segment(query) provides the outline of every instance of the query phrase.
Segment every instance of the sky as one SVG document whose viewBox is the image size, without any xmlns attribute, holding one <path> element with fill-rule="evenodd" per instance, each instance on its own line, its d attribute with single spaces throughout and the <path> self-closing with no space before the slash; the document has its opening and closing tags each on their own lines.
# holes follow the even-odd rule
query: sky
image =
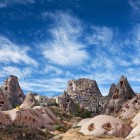
<svg viewBox="0 0 140 140">
<path fill-rule="evenodd" d="M 14 75 L 18 77 L 20 85 L 26 95 L 29 91 L 50 97 L 56 95 L 62 94 L 65 89 L 66 89 L 68 80 L 74 79 L 85 78 L 96 80 L 102 94 L 107 96 L 111 83 L 117 84 L 121 76 L 122 75 L 126 76 L 134 91 L 140 93 L 140 0 L 0 0 L 0 86 L 9 75 Z"/>
</svg>

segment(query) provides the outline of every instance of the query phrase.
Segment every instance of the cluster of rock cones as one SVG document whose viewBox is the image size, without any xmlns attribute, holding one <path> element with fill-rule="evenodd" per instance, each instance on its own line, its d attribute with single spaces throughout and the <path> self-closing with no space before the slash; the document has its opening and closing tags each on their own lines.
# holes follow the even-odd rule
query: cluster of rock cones
<svg viewBox="0 0 140 140">
<path fill-rule="evenodd" d="M 117 85 L 113 84 L 111 85 L 108 96 L 103 97 L 95 80 L 91 80 L 83 78 L 78 80 L 69 80 L 67 90 L 60 96 L 58 104 L 61 109 L 65 112 L 69 114 L 74 114 L 74 112 L 77 112 L 77 105 L 82 108 L 89 110 L 93 116 L 93 118 L 88 118 L 82 121 L 75 126 L 81 127 L 80 132 L 86 135 L 91 135 L 98 136 L 109 135 L 113 136 L 126 138 L 126 140 L 140 140 L 140 116 L 139 112 L 140 108 L 140 94 L 135 94 L 128 81 L 126 77 L 122 76 L 121 77 Z M 27 93 L 26 98 L 18 82 L 18 78 L 12 75 L 3 83 L 0 89 L 0 128 L 4 128 L 8 125 L 13 124 L 16 126 L 32 128 L 46 128 L 49 130 L 54 130 L 56 125 L 62 123 L 58 119 L 56 115 L 46 106 L 46 107 L 37 106 L 37 102 L 32 93 Z"/>
</svg>

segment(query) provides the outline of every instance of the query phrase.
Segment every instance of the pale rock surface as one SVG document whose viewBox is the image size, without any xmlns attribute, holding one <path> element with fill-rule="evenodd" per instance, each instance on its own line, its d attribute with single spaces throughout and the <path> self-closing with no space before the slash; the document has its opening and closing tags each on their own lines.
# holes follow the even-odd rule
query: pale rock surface
<svg viewBox="0 0 140 140">
<path fill-rule="evenodd" d="M 26 95 L 26 96 L 23 103 L 20 105 L 20 108 L 32 108 L 37 105 L 37 103 L 36 99 L 35 99 L 33 94 L 30 92 Z"/>
<path fill-rule="evenodd" d="M 120 112 L 119 118 L 125 119 L 133 117 L 137 114 L 137 112 L 140 108 L 140 94 L 138 94 L 135 96 L 130 100 L 124 103 Z"/>
<path fill-rule="evenodd" d="M 85 124 L 90 120 L 93 118 L 87 118 L 82 120 L 76 125 L 79 127 L 83 126 Z"/>
<path fill-rule="evenodd" d="M 88 121 L 87 123 L 82 126 L 80 132 L 84 134 L 85 135 L 91 135 L 98 136 L 109 135 L 119 137 L 124 137 L 124 138 L 128 135 L 131 130 L 132 129 L 121 120 L 113 117 L 111 116 L 104 115 L 100 115 L 98 116 L 97 116 Z"/>
<path fill-rule="evenodd" d="M 32 128 L 47 128 L 49 130 L 54 130 L 55 128 L 55 124 L 61 123 L 59 121 L 51 110 L 46 107 L 43 107 L 37 106 L 33 108 L 27 108 L 15 109 L 7 111 L 3 111 L 4 114 L 8 117 L 11 122 L 11 124 L 13 123 L 17 126 Z"/>
<path fill-rule="evenodd" d="M 126 140 L 140 140 L 140 139 L 137 138 L 140 138 L 140 124 L 136 126 L 130 133 L 126 138 Z"/>
</svg>

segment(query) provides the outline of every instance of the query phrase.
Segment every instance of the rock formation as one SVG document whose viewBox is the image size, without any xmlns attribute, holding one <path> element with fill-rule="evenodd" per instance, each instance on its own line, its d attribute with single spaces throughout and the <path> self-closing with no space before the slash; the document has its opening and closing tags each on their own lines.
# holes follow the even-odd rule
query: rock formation
<svg viewBox="0 0 140 140">
<path fill-rule="evenodd" d="M 84 108 L 94 113 L 98 111 L 96 111 L 98 105 L 96 104 L 98 104 L 97 100 L 101 98 L 102 96 L 97 84 L 95 80 L 85 79 L 87 78 L 82 78 L 78 80 L 72 80 L 68 81 L 67 90 L 67 92 L 71 98 L 74 102 L 75 104 L 79 104 L 81 108 Z M 99 107 L 98 108 L 99 110 Z"/>
<path fill-rule="evenodd" d="M 112 96 L 112 97 L 109 102 L 106 109 L 106 114 L 117 113 L 119 112 L 122 107 L 124 102 L 127 100 L 128 100 L 132 99 L 135 95 L 135 94 L 131 87 L 130 88 L 129 82 L 128 82 L 126 77 L 122 76 L 121 76 L 120 80 Z"/>
<path fill-rule="evenodd" d="M 108 95 L 110 98 L 112 97 L 115 91 L 116 87 L 116 85 L 114 83 L 112 84 L 111 85 Z"/>
<path fill-rule="evenodd" d="M 78 80 L 72 80 L 68 81 L 67 90 L 67 91 L 69 95 L 73 95 L 77 94 L 76 95 L 78 94 L 83 95 L 81 94 L 88 95 L 93 95 L 98 94 L 96 95 L 101 95 L 101 93 L 95 80 L 85 79 L 87 78 L 82 78 Z"/>
<path fill-rule="evenodd" d="M 7 96 L 3 93 L 2 89 L 0 87 L 0 110 L 8 110 L 12 109 L 12 107 L 9 101 Z"/>
<path fill-rule="evenodd" d="M 131 99 L 131 100 L 124 102 L 124 103 L 120 112 L 119 118 L 125 119 L 133 117 L 135 114 L 136 116 L 137 111 L 140 110 L 140 94 L 138 94 Z"/>
<path fill-rule="evenodd" d="M 127 137 L 131 130 L 131 128 L 122 121 L 118 119 L 111 116 L 104 115 L 100 115 L 98 116 L 97 116 L 93 118 L 86 123 L 82 125 L 80 132 L 84 134 L 85 135 L 89 135 L 100 136 L 98 137 L 102 136 L 107 135 L 119 137 L 125 137 L 123 138 Z"/>
<path fill-rule="evenodd" d="M 33 94 L 30 92 L 26 95 L 26 96 L 24 100 L 23 104 L 20 105 L 20 108 L 32 108 L 37 105 L 37 103 L 36 99 L 35 99 Z"/>
<path fill-rule="evenodd" d="M 24 94 L 21 88 L 20 87 L 18 80 L 19 79 L 15 76 L 11 75 L 8 79 L 6 79 L 1 88 L 4 93 L 8 98 L 12 106 L 15 107 L 19 105 L 23 102 L 24 98 Z"/>
<path fill-rule="evenodd" d="M 5 114 L 3 115 L 7 117 L 3 119 L 1 125 L 0 123 L 0 127 L 4 127 L 6 126 L 6 122 L 5 124 L 6 121 L 8 126 L 9 122 L 11 123 L 9 124 L 14 124 L 16 126 L 32 128 L 47 128 L 49 130 L 54 130 L 55 128 L 55 124 L 59 124 L 59 121 L 51 110 L 46 107 L 43 107 L 37 106 L 33 108 L 29 108 L 15 109 L 7 111 L 0 112 L 1 114 Z M 1 121 L 1 117 L 0 119 Z"/>
<path fill-rule="evenodd" d="M 59 102 L 60 107 L 66 112 L 69 113 L 74 113 L 76 110 L 76 105 L 75 104 L 66 91 L 64 91 L 64 93 L 61 97 L 61 98 Z"/>
</svg>

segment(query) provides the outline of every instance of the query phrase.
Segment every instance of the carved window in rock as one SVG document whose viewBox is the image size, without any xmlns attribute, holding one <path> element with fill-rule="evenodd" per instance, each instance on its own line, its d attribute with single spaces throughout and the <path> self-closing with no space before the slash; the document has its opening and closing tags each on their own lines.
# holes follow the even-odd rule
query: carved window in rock
<svg viewBox="0 0 140 140">
<path fill-rule="evenodd" d="M 5 101 L 0 101 L 0 105 L 1 103 L 3 106 L 4 102 Z"/>
<path fill-rule="evenodd" d="M 120 86 L 123 87 L 123 81 L 120 81 Z"/>
<path fill-rule="evenodd" d="M 8 87 L 5 87 L 5 90 L 8 90 Z"/>
<path fill-rule="evenodd" d="M 67 102 L 70 102 L 69 98 L 68 100 L 67 98 Z"/>
</svg>

